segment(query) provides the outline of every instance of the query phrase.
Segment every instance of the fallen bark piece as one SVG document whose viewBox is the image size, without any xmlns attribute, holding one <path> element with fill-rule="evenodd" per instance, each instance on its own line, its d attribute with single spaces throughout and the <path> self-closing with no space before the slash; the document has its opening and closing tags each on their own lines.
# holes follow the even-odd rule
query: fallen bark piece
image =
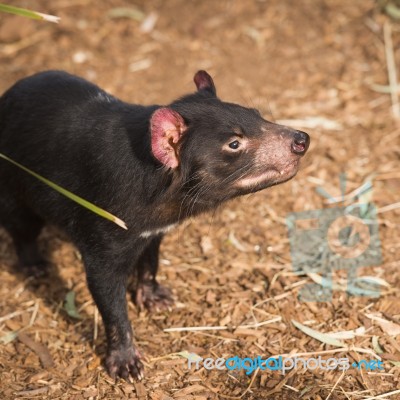
<svg viewBox="0 0 400 400">
<path fill-rule="evenodd" d="M 19 341 L 20 341 L 32 350 L 37 354 L 40 360 L 43 367 L 44 368 L 50 368 L 54 366 L 54 362 L 52 357 L 47 347 L 44 345 L 35 341 L 25 333 L 19 333 L 18 336 Z"/>
</svg>

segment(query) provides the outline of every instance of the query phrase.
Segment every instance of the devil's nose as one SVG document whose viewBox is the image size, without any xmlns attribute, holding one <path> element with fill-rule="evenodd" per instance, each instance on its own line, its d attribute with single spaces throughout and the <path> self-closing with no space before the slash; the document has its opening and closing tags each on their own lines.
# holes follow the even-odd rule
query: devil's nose
<svg viewBox="0 0 400 400">
<path fill-rule="evenodd" d="M 296 131 L 292 142 L 291 147 L 292 152 L 298 155 L 304 155 L 308 148 L 310 143 L 310 138 L 308 134 L 304 132 L 300 131 Z"/>
</svg>

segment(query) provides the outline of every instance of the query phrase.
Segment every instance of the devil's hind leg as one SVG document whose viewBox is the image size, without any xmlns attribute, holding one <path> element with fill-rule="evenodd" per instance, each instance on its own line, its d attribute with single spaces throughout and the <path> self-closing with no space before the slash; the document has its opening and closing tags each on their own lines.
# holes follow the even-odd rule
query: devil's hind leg
<svg viewBox="0 0 400 400">
<path fill-rule="evenodd" d="M 153 238 L 152 240 L 143 252 L 136 265 L 135 271 L 137 274 L 137 285 L 136 290 L 134 293 L 134 300 L 137 306 L 141 309 L 145 308 L 151 311 L 161 310 L 171 308 L 174 303 L 171 291 L 166 287 L 160 285 L 156 279 L 159 265 L 159 250 L 162 239 L 162 235 Z"/>
<path fill-rule="evenodd" d="M 43 220 L 28 208 L 18 204 L 14 199 L 8 198 L 4 194 L 0 196 L 0 223 L 8 232 L 11 236 L 13 240 L 18 258 L 18 265 L 25 273 L 36 276 L 44 274 L 46 269 L 46 263 L 40 254 L 37 243 L 37 239 L 44 224 Z"/>
</svg>

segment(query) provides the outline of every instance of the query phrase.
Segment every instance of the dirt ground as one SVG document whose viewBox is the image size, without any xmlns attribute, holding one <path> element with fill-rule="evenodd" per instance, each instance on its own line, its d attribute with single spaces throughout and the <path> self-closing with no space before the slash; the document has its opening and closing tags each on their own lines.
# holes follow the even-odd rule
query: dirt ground
<svg viewBox="0 0 400 400">
<path fill-rule="evenodd" d="M 220 98 L 258 108 L 267 119 L 286 122 L 309 133 L 313 141 L 299 173 L 291 182 L 228 203 L 216 213 L 195 218 L 167 236 L 162 248 L 160 280 L 172 289 L 177 303 L 171 312 L 139 313 L 129 299 L 129 313 L 138 343 L 146 357 L 145 379 L 141 383 L 113 382 L 103 370 L 105 339 L 102 324 L 85 283 L 84 271 L 76 249 L 53 228 L 46 228 L 41 237 L 41 246 L 53 265 L 50 278 L 35 280 L 13 274 L 12 266 L 17 260 L 9 236 L 0 229 L 0 399 L 182 399 L 400 399 L 400 238 L 400 151 L 400 126 L 392 114 L 391 95 L 373 84 L 388 85 L 385 49 L 390 53 L 390 44 L 384 40 L 384 32 L 393 39 L 395 62 L 400 67 L 400 24 L 383 14 L 375 2 L 368 0 L 167 1 L 68 0 L 7 2 L 62 17 L 60 25 L 0 15 L 0 89 L 1 93 L 19 78 L 44 69 L 63 69 L 90 79 L 116 96 L 130 102 L 164 104 L 195 89 L 191 78 L 198 69 L 206 69 L 214 77 Z M 331 301 L 305 302 L 297 298 L 301 289 L 320 278 L 316 273 L 294 274 L 286 218 L 288 213 L 333 207 L 315 190 L 320 186 L 333 196 L 340 196 L 339 174 L 347 173 L 347 195 L 369 180 L 374 185 L 371 200 L 377 206 L 382 263 L 357 269 L 358 275 L 372 276 L 382 284 L 379 298 L 346 295 L 344 272 L 335 272 L 335 289 Z M 287 372 L 257 370 L 247 376 L 243 370 L 189 370 L 184 351 L 207 357 L 267 357 L 281 355 L 348 358 L 352 362 L 382 358 L 384 370 L 305 370 L 301 367 Z M 295 326 L 294 320 L 320 333 L 360 330 L 341 339 L 342 347 L 324 343 Z M 68 292 L 76 293 L 76 305 L 82 319 L 71 318 L 65 311 L 64 300 Z M 203 331 L 164 332 L 165 328 L 206 327 Z M 118 7 L 130 7 L 130 11 L 118 16 Z"/>
</svg>

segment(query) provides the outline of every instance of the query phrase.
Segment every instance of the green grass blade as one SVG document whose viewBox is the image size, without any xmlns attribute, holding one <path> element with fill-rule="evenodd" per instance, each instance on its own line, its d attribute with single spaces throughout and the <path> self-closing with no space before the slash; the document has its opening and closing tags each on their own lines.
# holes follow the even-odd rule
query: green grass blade
<svg viewBox="0 0 400 400">
<path fill-rule="evenodd" d="M 56 16 L 45 14 L 39 12 L 33 11 L 26 9 L 12 6 L 3 4 L 0 4 L 0 11 L 17 15 L 34 19 L 39 20 L 45 20 L 50 22 L 57 23 L 59 22 L 60 18 Z"/>
<path fill-rule="evenodd" d="M 57 191 L 71 200 L 86 208 L 104 218 L 109 220 L 113 222 L 124 229 L 128 229 L 124 221 L 123 221 L 117 217 L 101 208 L 76 195 L 61 187 L 49 180 L 36 173 L 13 160 L 0 152 L 0 157 L 23 170 Z"/>
</svg>

